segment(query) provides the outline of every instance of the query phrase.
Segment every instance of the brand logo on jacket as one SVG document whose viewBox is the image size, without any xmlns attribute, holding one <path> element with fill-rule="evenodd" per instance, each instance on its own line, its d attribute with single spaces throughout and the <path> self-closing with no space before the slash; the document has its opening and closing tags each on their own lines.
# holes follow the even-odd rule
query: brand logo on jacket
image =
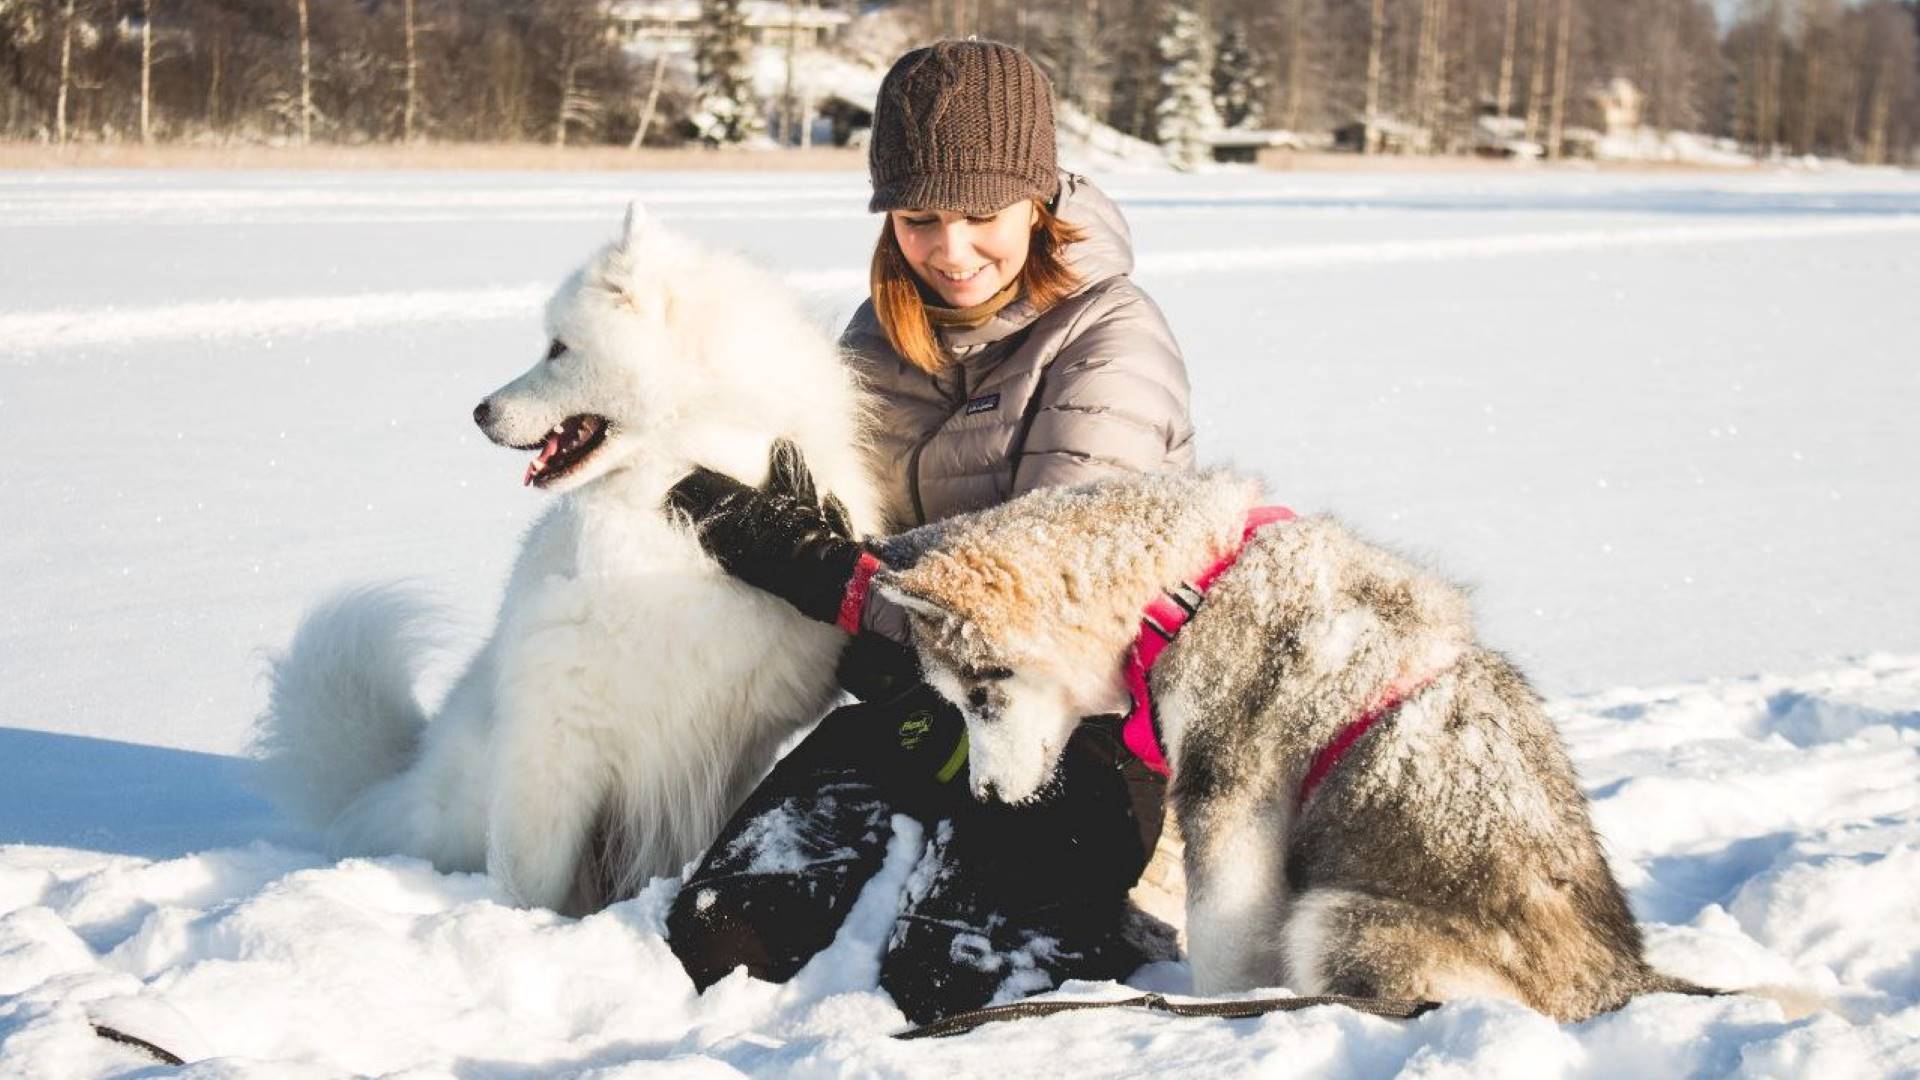
<svg viewBox="0 0 1920 1080">
<path fill-rule="evenodd" d="M 1000 394 L 996 393 L 974 398 L 967 402 L 963 413 L 968 416 L 995 410 L 999 407 L 1001 398 Z"/>
</svg>

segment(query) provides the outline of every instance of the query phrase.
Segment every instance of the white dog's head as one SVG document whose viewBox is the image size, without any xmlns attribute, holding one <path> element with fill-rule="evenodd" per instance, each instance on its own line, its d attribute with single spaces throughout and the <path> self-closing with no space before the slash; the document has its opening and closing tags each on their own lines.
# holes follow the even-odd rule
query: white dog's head
<svg viewBox="0 0 1920 1080">
<path fill-rule="evenodd" d="M 676 273 L 689 259 L 690 245 L 631 204 L 620 236 L 563 283 L 547 305 L 545 320 L 549 341 L 544 357 L 522 375 L 487 396 L 474 410 L 475 422 L 495 444 L 537 453 L 525 474 L 525 484 L 556 492 L 574 489 L 623 466 L 648 442 L 648 434 L 684 401 L 683 385 L 697 375 L 689 359 L 696 351 L 675 320 Z"/>
</svg>

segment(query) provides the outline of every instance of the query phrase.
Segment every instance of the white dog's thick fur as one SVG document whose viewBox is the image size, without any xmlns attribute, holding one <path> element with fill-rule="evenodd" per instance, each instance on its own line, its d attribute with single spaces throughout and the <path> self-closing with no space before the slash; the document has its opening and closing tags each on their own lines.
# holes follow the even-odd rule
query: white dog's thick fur
<svg viewBox="0 0 1920 1080">
<path fill-rule="evenodd" d="M 652 876 L 675 872 L 709 843 L 786 737 L 813 720 L 837 695 L 833 669 L 845 635 L 724 574 L 701 550 L 686 524 L 663 511 L 663 494 L 697 462 L 758 483 L 776 437 L 790 438 L 864 533 L 880 521 L 860 442 L 860 394 L 832 343 L 770 275 L 732 256 L 706 250 L 630 209 L 625 233 L 564 282 L 546 309 L 551 355 L 489 397 L 476 417 L 495 443 L 545 451 L 529 480 L 564 494 L 527 534 L 490 638 L 429 720 L 413 692 L 422 611 L 399 589 L 354 590 L 317 608 L 273 667 L 271 698 L 257 737 L 268 793 L 300 818 L 325 829 L 338 854 L 410 853 L 447 870 L 488 870 L 514 901 L 579 913 L 632 894 Z"/>
</svg>

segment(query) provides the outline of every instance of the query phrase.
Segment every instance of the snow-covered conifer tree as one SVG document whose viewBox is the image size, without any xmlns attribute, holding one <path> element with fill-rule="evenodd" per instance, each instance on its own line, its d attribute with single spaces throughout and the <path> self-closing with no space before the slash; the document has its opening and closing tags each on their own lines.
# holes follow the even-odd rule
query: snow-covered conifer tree
<svg viewBox="0 0 1920 1080">
<path fill-rule="evenodd" d="M 1156 133 L 1174 163 L 1188 167 L 1206 159 L 1210 151 L 1204 136 L 1222 128 L 1213 93 L 1213 53 L 1211 33 L 1204 18 L 1185 0 L 1168 6 L 1158 48 L 1163 61 L 1160 79 L 1160 95 L 1156 110 Z"/>
<path fill-rule="evenodd" d="M 702 0 L 702 15 L 695 50 L 697 85 L 688 118 L 696 136 L 712 146 L 737 144 L 760 133 L 764 127 L 763 109 L 753 89 L 751 70 L 751 44 L 740 0 Z"/>
<path fill-rule="evenodd" d="M 1226 128 L 1259 128 L 1264 118 L 1264 106 L 1268 83 L 1264 59 L 1257 54 L 1242 22 L 1235 20 L 1223 35 L 1213 63 L 1213 99 L 1221 122 Z"/>
</svg>

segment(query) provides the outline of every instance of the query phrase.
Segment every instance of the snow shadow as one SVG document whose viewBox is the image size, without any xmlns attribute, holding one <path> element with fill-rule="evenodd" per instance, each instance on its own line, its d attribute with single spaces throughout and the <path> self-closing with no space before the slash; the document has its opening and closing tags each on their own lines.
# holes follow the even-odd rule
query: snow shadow
<svg viewBox="0 0 1920 1080">
<path fill-rule="evenodd" d="M 1631 904 L 1638 920 L 1683 925 L 1695 918 L 1709 903 L 1728 903 L 1742 884 L 1771 866 L 1793 845 L 1797 835 L 1788 831 L 1735 840 L 1715 849 L 1690 854 L 1660 856 L 1646 864 L 1650 881 L 1632 890 Z"/>
<path fill-rule="evenodd" d="M 265 839 L 281 839 L 286 830 L 269 806 L 246 786 L 249 763 L 240 758 L 96 738 L 0 727 L 0 844 L 35 844 L 165 859 Z"/>
</svg>

